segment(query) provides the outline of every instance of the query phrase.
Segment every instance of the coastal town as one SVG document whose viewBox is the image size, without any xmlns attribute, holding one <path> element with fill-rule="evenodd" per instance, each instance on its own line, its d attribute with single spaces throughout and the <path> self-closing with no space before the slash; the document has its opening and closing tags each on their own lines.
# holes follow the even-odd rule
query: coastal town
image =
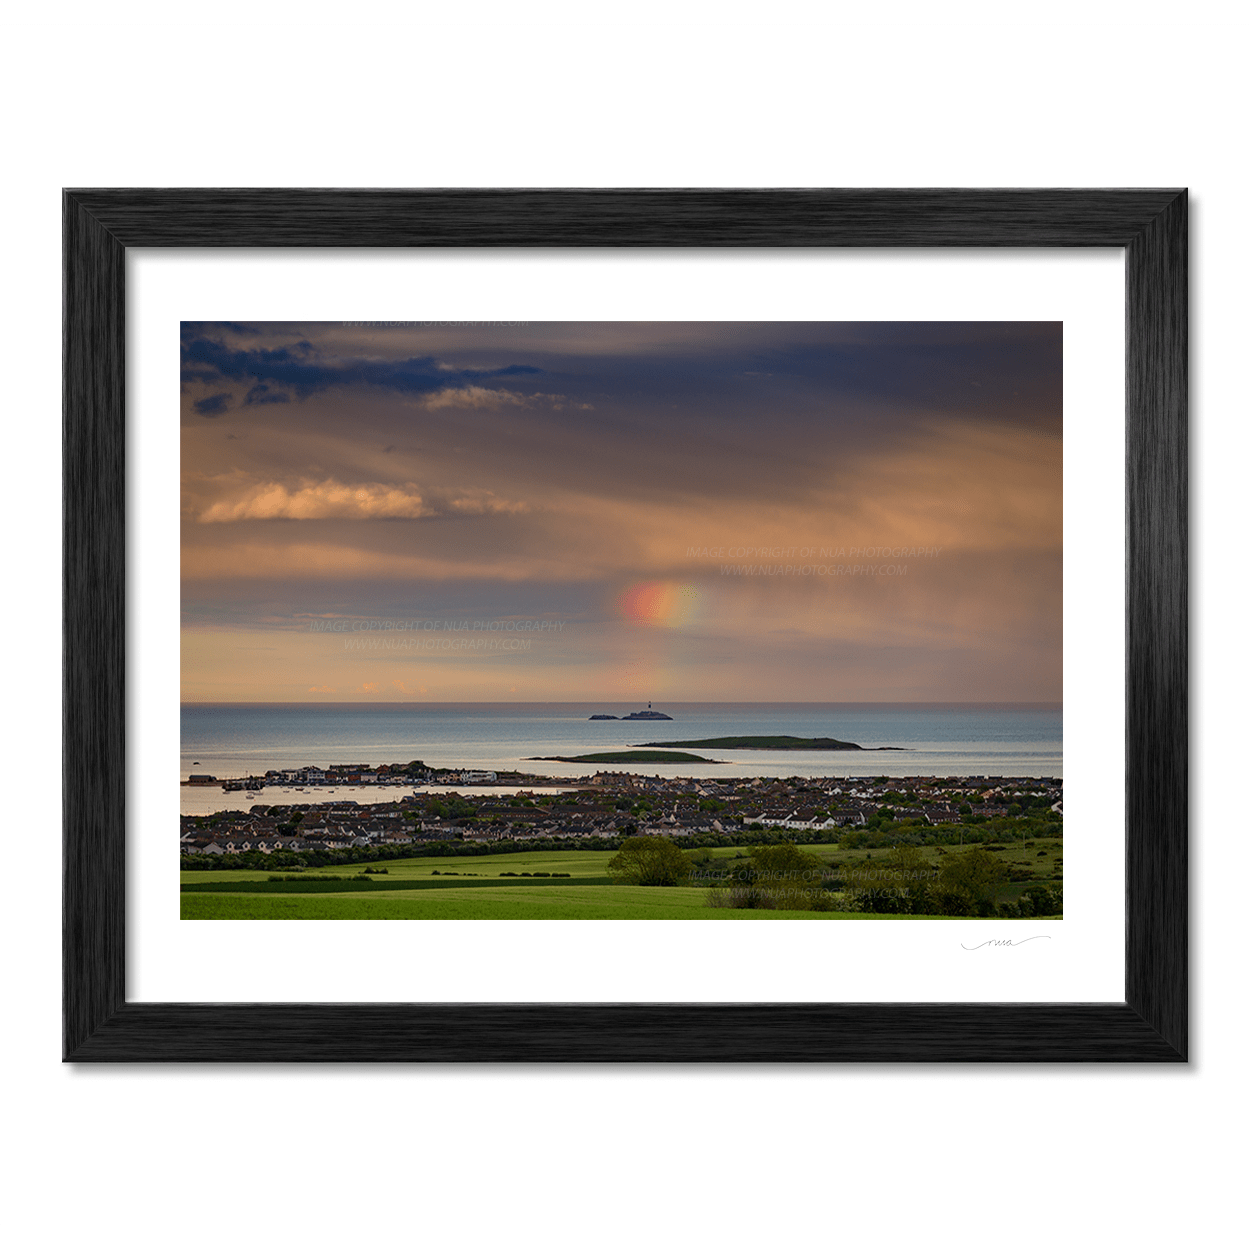
<svg viewBox="0 0 1250 1250">
<path fill-rule="evenodd" d="M 308 801 L 252 804 L 249 808 L 181 818 L 180 844 L 182 856 L 279 855 L 391 849 L 425 843 L 550 843 L 556 840 L 593 845 L 638 835 L 749 842 L 771 834 L 799 841 L 841 841 L 884 828 L 903 830 L 922 840 L 942 839 L 943 831 L 975 834 L 978 825 L 1026 815 L 1056 824 L 1062 821 L 1062 780 L 1057 778 L 978 776 L 957 777 L 743 778 L 720 780 L 599 771 L 575 779 L 471 770 L 431 769 L 416 760 L 407 765 L 346 765 L 269 771 L 263 778 L 219 779 L 193 774 L 185 785 L 221 785 L 226 791 L 255 791 L 267 786 L 295 787 L 308 793 Z M 339 786 L 401 787 L 406 793 L 374 803 L 342 798 L 326 791 Z M 455 786 L 501 787 L 499 794 L 461 794 Z M 438 792 L 419 792 L 421 786 L 439 786 Z"/>
</svg>

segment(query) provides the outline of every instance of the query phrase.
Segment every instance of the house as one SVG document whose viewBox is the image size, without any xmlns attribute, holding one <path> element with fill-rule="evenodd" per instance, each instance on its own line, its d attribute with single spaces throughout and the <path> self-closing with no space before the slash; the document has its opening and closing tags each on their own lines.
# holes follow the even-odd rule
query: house
<svg viewBox="0 0 1250 1250">
<path fill-rule="evenodd" d="M 840 827 L 861 825 L 866 824 L 866 818 L 862 810 L 854 808 L 839 808 L 830 812 L 830 818 L 835 825 Z"/>
</svg>

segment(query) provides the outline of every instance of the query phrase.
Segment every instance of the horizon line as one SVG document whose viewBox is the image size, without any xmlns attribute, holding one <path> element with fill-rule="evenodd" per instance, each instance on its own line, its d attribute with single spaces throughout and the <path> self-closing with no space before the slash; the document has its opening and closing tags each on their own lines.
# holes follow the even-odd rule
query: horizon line
<svg viewBox="0 0 1250 1250">
<path fill-rule="evenodd" d="M 394 707 L 485 706 L 589 706 L 612 705 L 639 702 L 634 700 L 597 700 L 333 700 L 325 701 L 279 700 L 180 700 L 180 706 L 258 707 L 263 706 L 319 707 L 352 706 Z M 665 701 L 668 706 L 723 706 L 727 705 L 772 706 L 1012 706 L 1062 707 L 1062 700 L 842 700 L 674 700 Z"/>
</svg>

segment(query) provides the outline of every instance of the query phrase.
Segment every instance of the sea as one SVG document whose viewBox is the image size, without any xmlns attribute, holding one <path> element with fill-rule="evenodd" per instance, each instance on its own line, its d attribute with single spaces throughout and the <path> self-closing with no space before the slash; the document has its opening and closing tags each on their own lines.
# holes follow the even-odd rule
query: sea
<svg viewBox="0 0 1250 1250">
<path fill-rule="evenodd" d="M 589 720 L 594 713 L 621 716 L 643 708 L 637 703 L 485 703 L 183 704 L 181 708 L 181 781 L 193 773 L 233 778 L 308 765 L 407 763 L 417 759 L 432 767 L 539 773 L 553 778 L 553 787 L 604 768 L 664 777 L 704 776 L 717 778 L 927 776 L 1062 777 L 1062 705 L 1055 703 L 699 703 L 657 704 L 672 721 Z M 836 738 L 869 748 L 894 747 L 904 750 L 848 752 L 690 749 L 721 762 L 713 764 L 575 764 L 533 758 L 624 750 L 642 744 L 749 734 Z M 266 787 L 262 792 L 223 792 L 219 786 L 180 786 L 184 816 L 243 808 L 258 802 L 327 801 L 328 790 Z M 378 802 L 411 792 L 411 788 L 337 786 L 333 798 Z"/>
</svg>

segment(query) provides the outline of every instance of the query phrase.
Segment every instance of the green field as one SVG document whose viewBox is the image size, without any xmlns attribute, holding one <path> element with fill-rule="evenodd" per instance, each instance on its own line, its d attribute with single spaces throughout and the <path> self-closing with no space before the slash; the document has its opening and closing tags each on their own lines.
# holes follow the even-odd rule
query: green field
<svg viewBox="0 0 1250 1250">
<path fill-rule="evenodd" d="M 615 884 L 606 870 L 612 851 L 538 850 L 510 854 L 387 860 L 385 873 L 364 875 L 363 866 L 285 873 L 256 870 L 182 872 L 181 915 L 183 919 L 686 919 L 695 920 L 896 919 L 862 913 L 753 910 L 708 907 L 705 886 L 650 887 Z M 1006 864 L 1035 871 L 1038 882 L 1054 884 L 1061 878 L 1062 840 L 1039 839 L 1031 845 L 1011 844 L 996 853 Z M 832 866 L 867 865 L 876 853 L 823 846 L 806 848 Z M 744 848 L 727 847 L 694 852 L 708 866 L 746 856 Z M 1028 881 L 1003 885 L 999 900 L 1015 900 L 1029 885 Z M 956 848 L 922 848 L 926 860 L 936 865 Z M 564 877 L 520 875 L 539 873 L 569 873 Z M 294 878 L 268 881 L 270 875 Z"/>
</svg>

